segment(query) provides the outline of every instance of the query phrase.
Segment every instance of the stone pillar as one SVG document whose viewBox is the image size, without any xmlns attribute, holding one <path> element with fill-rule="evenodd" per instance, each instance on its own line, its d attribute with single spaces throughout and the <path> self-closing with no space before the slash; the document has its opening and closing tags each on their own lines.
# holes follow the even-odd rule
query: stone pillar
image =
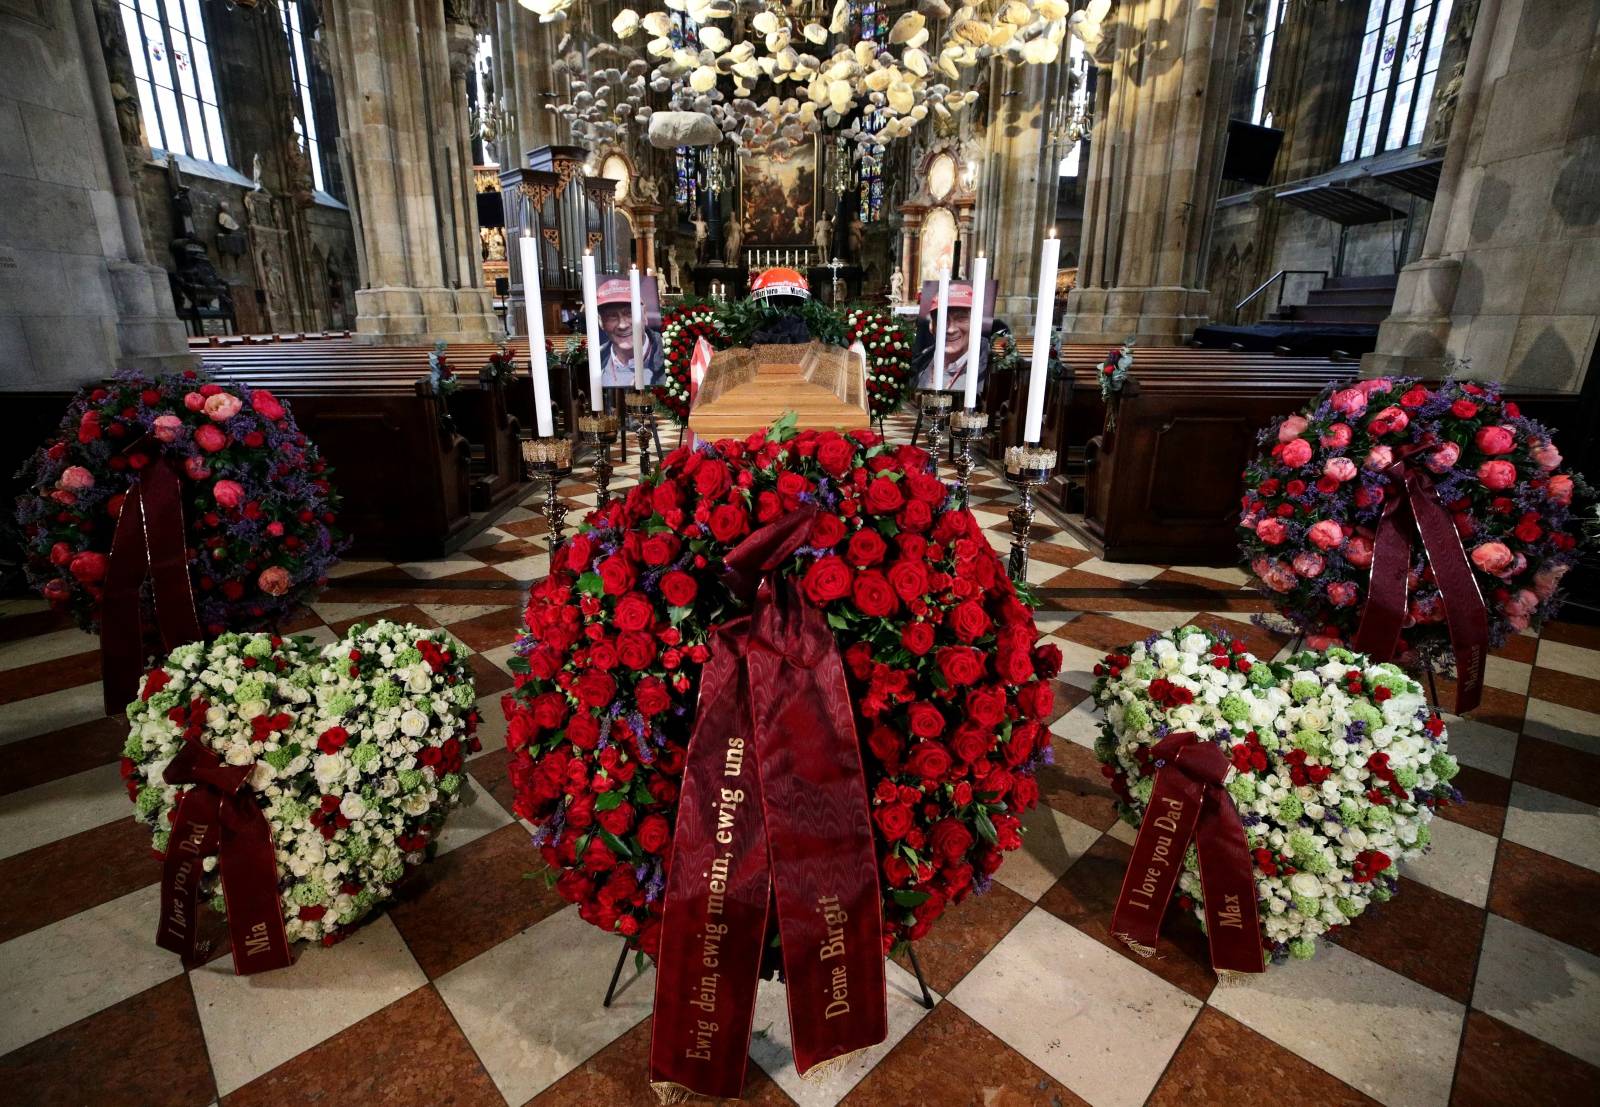
<svg viewBox="0 0 1600 1107">
<path fill-rule="evenodd" d="M 442 8 L 437 0 L 329 0 L 323 11 L 337 91 L 351 186 L 352 207 L 361 239 L 362 287 L 356 291 L 357 336 L 365 341 L 399 344 L 445 341 L 488 341 L 497 333 L 490 295 L 481 287 L 476 264 L 463 264 L 460 242 L 476 242 L 476 212 L 470 193 L 470 173 L 460 140 L 466 109 L 463 87 L 452 80 Z"/>
<path fill-rule="evenodd" d="M 1439 375 L 1450 358 L 1464 360 L 1458 371 L 1477 378 L 1568 391 L 1579 390 L 1595 344 L 1600 295 L 1600 117 L 1594 106 L 1600 98 L 1600 7 L 1591 0 L 1482 0 L 1455 104 L 1444 163 L 1421 257 L 1400 273 L 1393 314 L 1380 327 L 1377 350 L 1363 359 L 1363 371 L 1373 375 L 1401 372 Z"/>
<path fill-rule="evenodd" d="M 918 207 L 902 208 L 900 264 L 900 271 L 905 282 L 905 294 L 912 302 L 916 302 L 918 293 L 916 289 L 920 287 L 917 277 L 917 256 L 915 247 L 918 229 L 922 219 L 922 209 Z"/>
<path fill-rule="evenodd" d="M 655 240 L 656 220 L 663 209 L 659 204 L 644 202 L 633 202 L 627 208 L 633 230 L 634 237 L 638 245 L 642 268 L 658 268 Z M 661 274 L 663 288 L 666 283 L 666 274 Z"/>
<path fill-rule="evenodd" d="M 1101 81 L 1086 189 L 1084 227 L 1077 287 L 1069 294 L 1064 323 L 1075 341 L 1120 342 L 1132 336 L 1140 344 L 1177 344 L 1206 319 L 1205 261 L 1220 178 L 1222 147 L 1246 4 L 1243 0 L 1124 0 L 1100 52 Z"/>
</svg>

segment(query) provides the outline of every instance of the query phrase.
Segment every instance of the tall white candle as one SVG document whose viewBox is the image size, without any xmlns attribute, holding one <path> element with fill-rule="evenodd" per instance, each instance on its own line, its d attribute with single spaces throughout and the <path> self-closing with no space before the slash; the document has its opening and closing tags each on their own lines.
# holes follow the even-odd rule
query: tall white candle
<svg viewBox="0 0 1600 1107">
<path fill-rule="evenodd" d="M 935 320 L 933 368 L 933 390 L 942 391 L 945 387 L 946 351 L 946 333 L 950 284 L 950 273 L 947 268 L 941 270 L 939 274 Z"/>
<path fill-rule="evenodd" d="M 554 434 L 548 366 L 542 310 L 542 294 L 539 277 L 539 262 L 537 240 L 526 231 L 521 238 L 520 251 L 525 309 L 530 350 L 537 432 L 540 437 L 550 437 Z"/>
<path fill-rule="evenodd" d="M 599 336 L 596 264 L 591 252 L 586 250 L 582 259 L 582 291 L 584 302 L 586 349 L 590 388 L 591 410 L 596 413 L 603 411 L 603 380 Z"/>
<path fill-rule="evenodd" d="M 1044 241 L 1041 256 L 1036 315 L 1033 332 L 1033 342 L 1023 438 L 1025 444 L 1037 444 L 1041 437 L 1046 378 L 1051 335 L 1060 243 L 1051 229 L 1049 237 Z"/>
<path fill-rule="evenodd" d="M 646 342 L 644 333 L 641 294 L 641 276 L 636 264 L 630 267 L 630 306 L 634 372 L 634 389 L 641 390 L 645 387 L 644 368 Z"/>
<path fill-rule="evenodd" d="M 989 354 L 984 344 L 985 340 L 983 329 L 984 315 L 986 307 L 987 259 L 981 252 L 974 260 L 972 268 L 972 296 L 970 314 L 968 349 L 968 366 L 964 382 L 964 408 L 969 411 L 975 409 L 977 398 L 978 377 L 983 357 Z"/>
</svg>

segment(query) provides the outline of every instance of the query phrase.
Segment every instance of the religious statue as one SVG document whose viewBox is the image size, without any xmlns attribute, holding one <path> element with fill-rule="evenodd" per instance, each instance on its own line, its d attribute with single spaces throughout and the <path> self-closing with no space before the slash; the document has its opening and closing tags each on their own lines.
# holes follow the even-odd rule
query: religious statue
<svg viewBox="0 0 1600 1107">
<path fill-rule="evenodd" d="M 819 214 L 814 229 L 813 240 L 820 257 L 827 258 L 832 254 L 833 222 L 825 211 Z"/>
<path fill-rule="evenodd" d="M 240 225 L 230 212 L 226 199 L 219 201 L 217 216 L 217 223 L 223 232 L 235 232 L 240 229 Z"/>
<path fill-rule="evenodd" d="M 264 188 L 263 181 L 263 164 L 260 152 L 255 152 L 252 157 L 252 171 L 253 189 L 259 191 Z"/>
<path fill-rule="evenodd" d="M 694 228 L 695 253 L 697 263 L 703 264 L 706 260 L 705 256 L 708 233 L 708 225 L 703 213 L 697 210 L 691 222 Z"/>
<path fill-rule="evenodd" d="M 640 176 L 634 179 L 629 186 L 630 198 L 637 203 L 655 203 L 659 186 L 656 178 Z"/>
<path fill-rule="evenodd" d="M 905 278 L 900 270 L 896 269 L 890 279 L 890 297 L 891 307 L 899 307 L 903 302 L 905 287 Z"/>
<path fill-rule="evenodd" d="M 479 229 L 482 248 L 482 260 L 487 261 L 506 261 L 506 246 L 503 228 L 491 227 L 483 227 Z"/>
<path fill-rule="evenodd" d="M 742 266 L 742 224 L 736 215 L 727 220 L 725 236 L 725 263 L 730 266 L 737 267 Z"/>
<path fill-rule="evenodd" d="M 862 264 L 864 256 L 864 241 L 866 230 L 863 220 L 858 216 L 852 220 L 848 228 L 849 244 L 849 259 L 857 264 Z"/>
<path fill-rule="evenodd" d="M 674 290 L 683 288 L 683 268 L 681 254 L 681 246 L 675 241 L 668 251 L 668 282 L 669 288 Z"/>
</svg>

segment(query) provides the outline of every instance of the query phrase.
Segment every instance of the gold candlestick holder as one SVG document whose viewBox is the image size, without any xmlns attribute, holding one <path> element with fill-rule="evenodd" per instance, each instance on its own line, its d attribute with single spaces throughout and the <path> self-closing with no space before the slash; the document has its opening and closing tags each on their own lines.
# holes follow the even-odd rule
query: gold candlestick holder
<svg viewBox="0 0 1600 1107">
<path fill-rule="evenodd" d="M 1008 561 L 1008 573 L 1014 581 L 1026 580 L 1031 542 L 1031 529 L 1035 512 L 1033 497 L 1033 488 L 1048 481 L 1057 463 L 1056 451 L 1033 445 L 1008 447 L 1004 459 L 1006 480 L 1019 489 L 1019 504 L 1008 513 L 1012 528 L 1013 538 Z"/>
<path fill-rule="evenodd" d="M 603 508 L 608 505 L 611 499 L 609 484 L 614 468 L 610 456 L 610 445 L 618 439 L 618 420 L 615 415 L 597 414 L 579 416 L 577 423 L 580 435 L 585 443 L 594 449 L 593 467 L 598 488 L 596 507 Z"/>
<path fill-rule="evenodd" d="M 918 393 L 921 410 L 928 425 L 927 438 L 930 452 L 937 467 L 941 448 L 945 440 L 945 426 L 949 418 L 952 401 L 951 394 L 942 390 L 920 389 Z"/>
<path fill-rule="evenodd" d="M 989 416 L 987 412 L 961 410 L 952 412 L 949 417 L 949 428 L 952 440 L 957 448 L 955 463 L 962 504 L 968 502 L 970 476 L 974 464 L 971 451 L 972 441 L 988 432 Z"/>
<path fill-rule="evenodd" d="M 561 542 L 567 508 L 559 494 L 560 481 L 571 473 L 572 443 L 570 438 L 553 436 L 528 439 L 521 442 L 523 458 L 532 475 L 548 482 L 543 511 L 547 524 L 549 550 L 553 553 Z"/>
<path fill-rule="evenodd" d="M 628 429 L 636 434 L 639 454 L 640 480 L 644 479 L 650 470 L 649 445 L 653 434 L 655 417 L 654 410 L 654 398 L 652 392 L 640 390 L 630 390 L 625 397 Z"/>
</svg>

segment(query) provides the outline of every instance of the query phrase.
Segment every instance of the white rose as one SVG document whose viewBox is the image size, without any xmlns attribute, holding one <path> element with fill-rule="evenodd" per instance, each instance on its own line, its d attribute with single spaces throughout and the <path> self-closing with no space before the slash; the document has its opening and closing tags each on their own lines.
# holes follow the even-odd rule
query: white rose
<svg viewBox="0 0 1600 1107">
<path fill-rule="evenodd" d="M 230 743 L 226 751 L 225 757 L 226 763 L 232 766 L 244 766 L 249 765 L 256 759 L 247 740 Z"/>
<path fill-rule="evenodd" d="M 1322 891 L 1322 884 L 1315 875 L 1305 872 L 1296 872 L 1289 880 L 1289 886 L 1295 895 L 1308 898 L 1319 898 Z"/>
<path fill-rule="evenodd" d="M 412 667 L 407 678 L 407 687 L 410 692 L 419 694 L 429 691 L 432 686 L 433 680 L 431 671 L 426 664 L 419 664 Z"/>
<path fill-rule="evenodd" d="M 428 803 L 426 797 L 420 793 L 411 793 L 403 798 L 400 805 L 402 809 L 407 815 L 415 817 L 424 814 L 428 808 Z"/>
<path fill-rule="evenodd" d="M 339 809 L 342 815 L 353 821 L 361 818 L 367 812 L 367 806 L 365 801 L 359 793 L 352 792 L 344 794 Z"/>
<path fill-rule="evenodd" d="M 344 759 L 342 754 L 321 754 L 315 759 L 314 768 L 314 775 L 319 785 L 326 791 L 328 786 L 337 781 L 344 775 Z"/>
<path fill-rule="evenodd" d="M 265 791 L 276 776 L 276 772 L 270 764 L 263 760 L 258 760 L 253 767 L 249 779 L 250 788 L 258 792 Z"/>
<path fill-rule="evenodd" d="M 253 700 L 237 705 L 237 717 L 245 721 L 252 719 L 265 713 L 268 705 L 263 701 Z"/>
<path fill-rule="evenodd" d="M 428 717 L 421 712 L 414 709 L 409 709 L 403 713 L 400 719 L 400 728 L 403 733 L 412 737 L 419 737 L 426 732 L 428 725 Z"/>
<path fill-rule="evenodd" d="M 1340 836 L 1341 843 L 1357 851 L 1364 849 L 1368 843 L 1367 835 L 1361 829 L 1354 827 L 1344 828 Z"/>
</svg>

